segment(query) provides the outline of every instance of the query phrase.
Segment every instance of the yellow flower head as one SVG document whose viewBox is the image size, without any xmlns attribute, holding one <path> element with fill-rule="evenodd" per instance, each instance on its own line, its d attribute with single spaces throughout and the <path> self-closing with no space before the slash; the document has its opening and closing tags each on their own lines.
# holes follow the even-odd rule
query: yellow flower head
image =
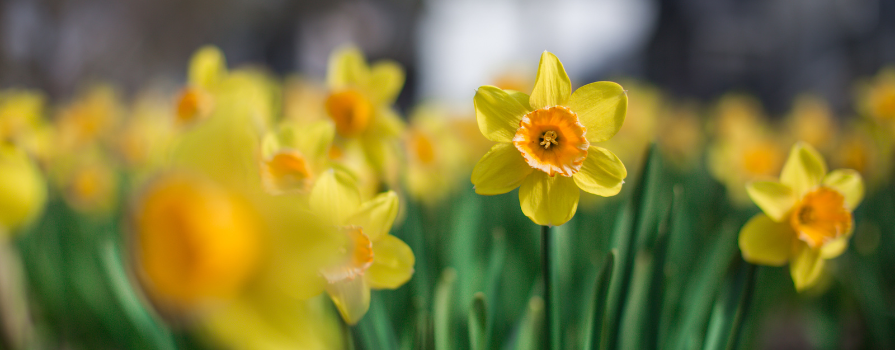
<svg viewBox="0 0 895 350">
<path fill-rule="evenodd" d="M 742 228 L 739 238 L 739 246 L 746 261 L 760 265 L 781 266 L 788 262 L 796 289 L 800 291 L 813 285 L 821 274 L 825 260 L 835 258 L 843 253 L 853 232 L 853 218 L 851 213 L 863 198 L 864 186 L 860 173 L 850 169 L 841 169 L 827 173 L 827 167 L 823 159 L 814 148 L 806 143 L 800 142 L 794 145 L 780 175 L 780 181 L 762 181 L 752 182 L 747 185 L 748 194 L 764 212 L 755 216 Z"/>
<path fill-rule="evenodd" d="M 405 134 L 404 143 L 407 162 L 404 180 L 409 194 L 416 199 L 430 206 L 436 205 L 457 188 L 463 169 L 463 164 L 466 151 L 464 143 L 453 126 L 449 124 L 448 117 L 442 109 L 434 105 L 423 105 L 417 107 L 412 114 L 410 126 Z"/>
<path fill-rule="evenodd" d="M 342 236 L 344 245 L 331 253 L 336 257 L 331 264 L 320 269 L 319 274 L 320 286 L 325 289 L 339 310 L 344 320 L 350 324 L 356 324 L 369 309 L 370 289 L 395 289 L 407 282 L 413 274 L 414 254 L 402 240 L 388 234 L 398 213 L 398 196 L 391 191 L 379 195 L 368 201 L 363 201 L 352 177 L 342 172 L 330 170 L 321 175 L 311 192 L 309 202 L 311 209 L 322 220 L 336 229 L 330 233 Z"/>
<path fill-rule="evenodd" d="M 110 136 L 110 131 L 115 129 L 122 118 L 123 112 L 117 90 L 108 85 L 97 85 L 91 87 L 68 106 L 64 108 L 56 119 L 59 135 L 59 144 L 60 152 L 68 152 L 75 148 L 88 146 Z"/>
<path fill-rule="evenodd" d="M 802 95 L 797 97 L 793 104 L 792 110 L 787 118 L 789 133 L 794 136 L 796 140 L 800 140 L 820 149 L 826 154 L 833 142 L 832 142 L 836 135 L 837 126 L 835 122 L 833 112 L 826 100 L 813 95 Z"/>
<path fill-rule="evenodd" d="M 267 191 L 272 194 L 295 193 L 308 193 L 312 187 L 316 178 L 328 165 L 328 155 L 335 131 L 331 123 L 319 121 L 309 125 L 303 126 L 288 122 L 282 125 L 276 133 L 267 133 L 262 142 L 261 177 L 262 183 Z"/>
<path fill-rule="evenodd" d="M 45 97 L 41 92 L 13 89 L 0 91 L 0 141 L 17 140 L 26 137 L 36 129 L 40 128 L 44 124 L 43 117 L 45 102 Z"/>
<path fill-rule="evenodd" d="M 213 302 L 227 300 L 237 295 L 256 267 L 259 257 L 261 226 L 259 215 L 247 202 L 226 189 L 198 176 L 177 173 L 165 175 L 151 183 L 144 192 L 133 214 L 133 224 L 139 274 L 150 295 L 163 306 L 179 309 L 189 309 Z"/>
<path fill-rule="evenodd" d="M 188 84 L 180 91 L 175 104 L 176 108 L 175 119 L 178 124 L 185 125 L 208 117 L 213 109 L 215 100 L 212 93 L 226 78 L 228 74 L 225 58 L 220 49 L 214 46 L 203 46 L 194 53 L 190 61 L 188 75 Z"/>
<path fill-rule="evenodd" d="M 891 126 L 895 123 L 895 68 L 888 67 L 881 70 L 875 78 L 869 84 L 859 87 L 859 107 L 864 114 L 879 122 L 887 124 Z"/>
<path fill-rule="evenodd" d="M 10 144 L 0 143 L 0 239 L 4 238 L 3 233 L 13 233 L 23 226 L 29 223 L 40 214 L 46 201 L 46 186 L 44 177 L 37 167 L 24 151 Z"/>
<path fill-rule="evenodd" d="M 379 61 L 370 66 L 358 48 L 348 47 L 333 52 L 330 58 L 327 75 L 327 85 L 330 90 L 324 104 L 327 114 L 335 125 L 337 134 L 342 141 L 355 140 L 360 143 L 366 157 L 377 171 L 382 172 L 388 168 L 387 164 L 396 157 L 397 147 L 396 143 L 404 127 L 403 123 L 391 107 L 404 85 L 405 73 L 400 65 L 392 61 Z"/>
<path fill-rule="evenodd" d="M 541 57 L 534 89 L 530 96 L 520 92 L 503 90 L 493 86 L 481 86 L 474 97 L 475 108 L 480 131 L 489 140 L 498 142 L 478 163 L 473 170 L 472 181 L 478 194 L 493 195 L 505 193 L 521 186 L 519 193 L 522 212 L 538 225 L 562 225 L 574 216 L 579 200 L 579 189 L 602 196 L 613 196 L 620 191 L 627 171 L 617 156 L 608 150 L 591 144 L 608 140 L 617 133 L 624 121 L 627 107 L 627 96 L 621 86 L 612 82 L 596 82 L 583 86 L 572 93 L 570 80 L 561 63 L 553 54 L 545 51 Z"/>
</svg>

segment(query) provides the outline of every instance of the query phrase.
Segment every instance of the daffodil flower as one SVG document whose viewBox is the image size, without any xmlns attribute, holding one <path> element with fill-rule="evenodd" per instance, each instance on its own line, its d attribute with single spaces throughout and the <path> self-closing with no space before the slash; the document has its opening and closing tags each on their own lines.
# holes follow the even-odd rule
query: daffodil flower
<svg viewBox="0 0 895 350">
<path fill-rule="evenodd" d="M 369 309 L 370 289 L 395 289 L 407 282 L 413 274 L 414 254 L 404 242 L 388 233 L 398 213 L 398 196 L 392 191 L 383 193 L 368 201 L 362 201 L 354 179 L 343 172 L 331 170 L 320 176 L 311 192 L 309 199 L 311 209 L 326 223 L 335 228 L 334 234 L 341 235 L 344 240 L 342 248 L 334 252 L 336 258 L 332 264 L 321 269 L 317 281 L 308 283 L 325 289 L 347 323 L 356 324 Z"/>
<path fill-rule="evenodd" d="M 826 260 L 837 257 L 843 253 L 853 232 L 853 221 L 852 212 L 861 201 L 864 193 L 863 180 L 858 172 L 850 169 L 840 169 L 827 173 L 827 167 L 823 159 L 814 148 L 802 141 L 794 145 L 780 175 L 780 181 L 758 181 L 747 184 L 748 195 L 764 212 L 752 218 L 741 230 L 739 237 L 739 246 L 746 261 L 756 264 L 774 266 L 782 266 L 789 262 L 791 276 L 797 290 L 801 291 L 813 285 L 821 274 Z"/>
<path fill-rule="evenodd" d="M 318 174 L 322 172 L 328 165 L 328 153 L 334 137 L 334 128 L 332 124 L 322 121 L 303 126 L 288 122 L 282 125 L 277 132 L 269 132 L 262 141 L 261 178 L 265 190 L 272 194 L 299 193 L 305 194 L 310 191 Z"/>
<path fill-rule="evenodd" d="M 518 187 L 521 206 L 524 214 L 539 225 L 562 225 L 574 216 L 580 196 L 579 189 L 601 196 L 614 196 L 620 191 L 627 173 L 626 168 L 616 155 L 608 150 L 592 144 L 608 140 L 617 133 L 624 121 L 627 107 L 627 96 L 621 86 L 612 82 L 596 82 L 583 86 L 572 93 L 570 80 L 561 63 L 553 54 L 545 51 L 541 57 L 533 92 L 530 96 L 520 92 L 505 90 L 492 86 L 481 86 L 474 97 L 476 114 L 480 131 L 489 140 L 498 142 L 478 163 L 473 170 L 472 179 L 477 194 L 492 195 L 506 193 Z"/>
<path fill-rule="evenodd" d="M 325 103 L 327 113 L 336 126 L 337 134 L 342 141 L 359 142 L 367 158 L 378 171 L 382 172 L 390 158 L 395 158 L 397 140 L 403 128 L 403 123 L 391 107 L 404 85 L 405 73 L 400 65 L 392 61 L 381 61 L 369 66 L 361 52 L 355 47 L 347 47 L 334 52 L 330 58 L 327 75 L 327 85 L 330 91 Z"/>
<path fill-rule="evenodd" d="M 203 46 L 195 52 L 191 58 L 188 71 L 188 84 L 181 91 L 177 97 L 175 119 L 178 124 L 185 125 L 209 116 L 214 106 L 214 99 L 212 93 L 221 82 L 226 78 L 228 73 L 225 58 L 220 49 L 214 46 Z"/>
</svg>

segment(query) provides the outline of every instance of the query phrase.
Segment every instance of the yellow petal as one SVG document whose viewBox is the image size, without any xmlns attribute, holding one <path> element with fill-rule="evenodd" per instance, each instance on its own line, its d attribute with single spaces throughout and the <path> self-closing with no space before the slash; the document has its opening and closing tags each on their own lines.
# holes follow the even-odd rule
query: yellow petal
<svg viewBox="0 0 895 350">
<path fill-rule="evenodd" d="M 383 235 L 380 239 L 373 242 L 374 259 L 373 263 L 367 271 L 365 277 L 371 288 L 378 289 L 394 289 L 399 287 L 408 281 L 411 277 L 414 271 L 413 267 L 415 262 L 415 258 L 413 253 L 409 247 L 401 240 L 391 235 Z"/>
<path fill-rule="evenodd" d="M 850 231 L 849 234 L 843 235 L 832 240 L 823 245 L 820 249 L 820 254 L 823 259 L 833 259 L 841 255 L 847 249 L 849 240 L 852 235 Z"/>
<path fill-rule="evenodd" d="M 366 86 L 370 76 L 370 72 L 363 54 L 358 48 L 350 46 L 337 49 L 331 54 L 328 65 L 327 78 L 327 84 L 330 89 L 341 89 L 354 86 Z"/>
<path fill-rule="evenodd" d="M 344 224 L 347 217 L 356 212 L 361 203 L 360 195 L 355 182 L 353 178 L 349 175 L 337 170 L 331 169 L 322 174 L 315 184 L 311 191 L 309 198 L 310 208 L 323 220 L 332 225 L 340 226 Z"/>
<path fill-rule="evenodd" d="M 365 314 L 369 310 L 370 294 L 370 288 L 366 285 L 365 278 L 346 279 L 333 283 L 328 284 L 326 289 L 345 322 L 351 325 L 356 324 Z"/>
<path fill-rule="evenodd" d="M 797 201 L 794 191 L 788 186 L 777 182 L 765 181 L 755 181 L 747 184 L 746 189 L 750 197 L 762 210 L 766 214 L 775 222 L 783 222 L 787 220 L 787 215 L 795 205 Z"/>
<path fill-rule="evenodd" d="M 780 182 L 792 188 L 797 198 L 801 198 L 805 194 L 820 184 L 827 170 L 826 164 L 820 154 L 809 144 L 802 142 L 798 142 L 793 147 L 781 173 Z"/>
<path fill-rule="evenodd" d="M 371 241 L 376 241 L 379 237 L 388 233 L 392 226 L 397 215 L 399 202 L 398 197 L 394 191 L 390 191 L 380 194 L 371 200 L 363 203 L 357 211 L 346 220 L 346 224 L 360 226 Z"/>
<path fill-rule="evenodd" d="M 744 225 L 740 232 L 738 243 L 744 260 L 754 264 L 773 266 L 783 266 L 789 259 L 792 248 L 794 233 L 788 224 L 774 222 L 766 214 L 757 214 Z"/>
<path fill-rule="evenodd" d="M 626 168 L 619 158 L 609 150 L 595 146 L 590 146 L 585 160 L 580 171 L 573 175 L 574 180 L 578 187 L 587 192 L 602 196 L 613 196 L 619 193 L 621 189 L 627 174 Z"/>
<path fill-rule="evenodd" d="M 370 78 L 367 90 L 371 92 L 371 99 L 374 104 L 385 104 L 389 105 L 393 103 L 399 94 L 405 82 L 405 72 L 402 66 L 396 62 L 392 61 L 379 61 L 371 67 Z"/>
<path fill-rule="evenodd" d="M 510 90 L 503 90 L 507 93 L 528 111 L 532 110 L 529 103 L 530 97 L 529 95 L 518 91 Z"/>
<path fill-rule="evenodd" d="M 864 195 L 864 186 L 862 178 L 859 172 L 851 169 L 840 169 L 830 172 L 823 180 L 823 185 L 839 192 L 844 196 L 846 205 L 849 210 L 854 210 L 860 203 Z"/>
<path fill-rule="evenodd" d="M 530 100 L 530 106 L 535 109 L 559 105 L 566 105 L 571 94 L 571 84 L 562 64 L 556 56 L 550 52 L 544 51 L 541 57 L 534 87 Z"/>
<path fill-rule="evenodd" d="M 499 142 L 511 142 L 519 126 L 520 121 L 525 114 L 529 112 L 529 109 L 522 105 L 512 96 L 505 91 L 493 86 L 481 86 L 477 91 L 474 100 L 477 121 L 481 132 L 488 140 Z"/>
<path fill-rule="evenodd" d="M 523 213 L 538 225 L 547 226 L 558 226 L 564 224 L 574 216 L 579 201 L 580 191 L 572 178 L 561 176 L 549 176 L 541 171 L 536 171 L 527 177 L 521 186 L 519 192 L 520 202 Z"/>
<path fill-rule="evenodd" d="M 209 89 L 221 82 L 224 78 L 227 72 L 226 63 L 224 56 L 220 49 L 214 46 L 204 46 L 195 52 L 191 59 L 189 69 L 189 84 L 201 87 L 205 89 Z"/>
<path fill-rule="evenodd" d="M 587 129 L 586 137 L 591 142 L 601 142 L 609 139 L 616 134 L 625 121 L 628 99 L 625 90 L 618 83 L 604 81 L 589 84 L 579 88 L 572 94 L 569 103 L 569 108 L 578 115 L 580 121 Z"/>
<path fill-rule="evenodd" d="M 812 249 L 806 244 L 800 243 L 795 255 L 790 263 L 790 272 L 797 291 L 802 291 L 814 285 L 817 281 L 824 267 L 824 259 L 822 258 L 819 250 Z"/>
<path fill-rule="evenodd" d="M 291 146 L 303 153 L 312 157 L 316 160 L 326 158 L 335 136 L 335 125 L 328 121 L 320 121 L 304 126 L 290 125 L 289 130 L 280 131 L 281 138 L 286 138 L 288 133 L 290 138 L 287 143 L 285 140 L 283 143 Z"/>
<path fill-rule="evenodd" d="M 512 143 L 500 143 L 493 146 L 489 152 L 482 157 L 473 169 L 471 180 L 475 187 L 476 193 L 484 195 L 494 195 L 508 192 L 520 186 L 533 170 L 526 162 L 521 153 L 516 149 Z"/>
</svg>

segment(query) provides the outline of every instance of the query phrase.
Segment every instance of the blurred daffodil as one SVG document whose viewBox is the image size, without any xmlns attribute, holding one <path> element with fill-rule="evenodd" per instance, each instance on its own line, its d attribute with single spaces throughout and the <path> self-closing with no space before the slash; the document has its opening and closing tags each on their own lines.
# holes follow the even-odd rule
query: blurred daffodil
<svg viewBox="0 0 895 350">
<path fill-rule="evenodd" d="M 116 166 L 102 148 L 94 145 L 83 149 L 77 153 L 63 154 L 57 155 L 50 172 L 55 185 L 61 190 L 63 198 L 68 205 L 81 213 L 99 215 L 109 214 L 115 206 L 118 195 L 118 175 Z"/>
<path fill-rule="evenodd" d="M 800 142 L 794 145 L 780 175 L 779 181 L 755 181 L 746 185 L 749 196 L 764 211 L 751 219 L 740 231 L 739 246 L 745 260 L 755 264 L 779 266 L 789 263 L 791 275 L 797 290 L 801 291 L 815 284 L 824 268 L 825 260 L 840 256 L 847 247 L 854 225 L 852 212 L 862 200 L 864 193 L 863 181 L 858 172 L 850 169 L 840 169 L 827 173 L 826 163 L 817 151 L 806 143 Z"/>
<path fill-rule="evenodd" d="M 403 123 L 391 107 L 404 85 L 405 73 L 400 65 L 392 61 L 379 61 L 369 67 L 364 56 L 356 47 L 346 47 L 333 52 L 330 58 L 327 76 L 327 86 L 330 92 L 325 101 L 325 108 L 328 115 L 334 123 L 340 143 L 359 143 L 361 147 L 353 147 L 362 150 L 368 160 L 378 172 L 383 173 L 394 167 L 398 149 L 397 142 L 404 127 Z"/>
<path fill-rule="evenodd" d="M 325 170 L 329 162 L 328 155 L 335 131 L 333 125 L 324 121 L 318 121 L 305 126 L 292 122 L 286 122 L 275 132 L 268 133 L 262 141 L 261 177 L 262 183 L 267 191 L 272 194 L 295 193 L 308 193 L 312 187 L 317 176 Z"/>
<path fill-rule="evenodd" d="M 464 144 L 456 131 L 452 128 L 444 111 L 437 106 L 431 104 L 418 106 L 412 114 L 409 128 L 405 134 L 404 142 L 407 162 L 404 177 L 408 192 L 413 198 L 433 207 L 458 187 L 465 155 Z"/>
<path fill-rule="evenodd" d="M 698 107 L 693 103 L 686 103 L 669 107 L 669 110 L 661 114 L 658 121 L 657 130 L 662 130 L 656 134 L 656 141 L 660 145 L 659 149 L 665 158 L 669 160 L 671 165 L 680 171 L 692 170 L 699 160 L 705 140 L 703 125 L 698 113 Z"/>
<path fill-rule="evenodd" d="M 0 142 L 0 239 L 6 238 L 4 234 L 12 234 L 35 219 L 41 212 L 46 201 L 47 193 L 44 177 L 35 164 L 22 149 L 11 144 Z"/>
<path fill-rule="evenodd" d="M 203 46 L 194 53 L 189 64 L 187 86 L 183 88 L 177 97 L 175 119 L 178 124 L 185 125 L 198 120 L 204 119 L 210 115 L 215 103 L 212 93 L 216 88 L 226 77 L 228 73 L 224 54 L 215 46 Z"/>
<path fill-rule="evenodd" d="M 318 281 L 332 299 L 345 321 L 350 324 L 356 324 L 369 309 L 370 289 L 395 289 L 407 282 L 412 276 L 415 259 L 412 250 L 402 241 L 388 233 L 398 213 L 398 196 L 391 191 L 379 195 L 368 201 L 363 201 L 352 177 L 344 172 L 330 170 L 321 175 L 311 192 L 309 202 L 311 209 L 323 220 L 336 229 L 333 233 L 345 239 L 343 246 L 333 253 L 337 258 L 334 263 L 321 269 Z"/>
<path fill-rule="evenodd" d="M 26 136 L 44 124 L 43 118 L 46 98 L 43 94 L 37 91 L 22 90 L 16 89 L 0 90 L 0 141 L 17 141 Z"/>
<path fill-rule="evenodd" d="M 789 133 L 796 141 L 804 141 L 816 148 L 824 154 L 828 154 L 832 149 L 838 127 L 835 122 L 832 110 L 826 100 L 813 95 L 800 95 L 795 100 L 791 111 L 786 120 Z"/>
<path fill-rule="evenodd" d="M 663 97 L 659 89 L 646 83 L 631 80 L 619 82 L 626 88 L 626 95 L 633 98 L 638 103 L 627 106 L 624 123 L 614 137 L 606 141 L 602 146 L 614 150 L 623 163 L 627 164 L 629 171 L 637 172 L 642 164 L 644 155 L 651 142 L 653 142 L 657 133 L 658 116 L 666 111 L 667 107 Z"/>
<path fill-rule="evenodd" d="M 124 114 L 121 104 L 119 93 L 114 87 L 104 84 L 98 84 L 90 87 L 79 95 L 74 101 L 60 111 L 56 121 L 58 135 L 57 146 L 60 149 L 59 153 L 69 152 L 82 147 L 90 147 L 95 144 L 110 141 L 111 131 L 116 129 Z"/>
<path fill-rule="evenodd" d="M 519 92 L 502 90 L 493 86 L 481 86 L 473 99 L 480 131 L 489 140 L 498 142 L 476 165 L 471 176 L 477 193 L 487 195 L 503 194 L 519 187 L 520 203 L 524 214 L 539 225 L 561 226 L 575 215 L 581 190 L 603 196 L 612 196 L 620 191 L 627 172 L 619 158 L 609 150 L 591 144 L 607 140 L 617 133 L 625 119 L 627 96 L 621 86 L 612 82 L 597 82 L 586 85 L 572 92 L 570 80 L 561 63 L 553 54 L 545 51 L 541 58 L 532 96 Z"/>
<path fill-rule="evenodd" d="M 866 115 L 878 122 L 891 126 L 895 126 L 895 67 L 886 67 L 880 71 L 872 81 L 860 85 L 859 88 L 858 108 Z"/>
<path fill-rule="evenodd" d="M 711 175 L 725 186 L 734 204 L 743 206 L 748 205 L 749 199 L 744 187 L 747 182 L 755 180 L 772 178 L 780 171 L 785 159 L 785 148 L 761 111 L 761 107 L 757 100 L 742 95 L 725 95 L 719 102 L 715 112 L 714 129 L 714 140 L 709 146 L 707 158 L 708 166 Z"/>
</svg>

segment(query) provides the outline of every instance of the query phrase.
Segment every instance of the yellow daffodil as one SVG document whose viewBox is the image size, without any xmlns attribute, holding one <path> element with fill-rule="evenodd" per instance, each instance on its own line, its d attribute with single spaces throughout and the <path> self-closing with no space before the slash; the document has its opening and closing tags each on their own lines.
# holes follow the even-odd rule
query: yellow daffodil
<svg viewBox="0 0 895 350">
<path fill-rule="evenodd" d="M 838 127 L 835 121 L 832 109 L 824 99 L 813 95 L 799 95 L 793 103 L 792 109 L 786 120 L 789 133 L 796 140 L 801 140 L 813 146 L 823 153 L 828 154 L 832 149 L 833 143 Z"/>
<path fill-rule="evenodd" d="M 858 106 L 862 113 L 879 122 L 891 126 L 895 126 L 895 67 L 886 67 L 880 71 L 874 79 L 870 82 L 864 83 L 859 86 Z"/>
<path fill-rule="evenodd" d="M 780 266 L 789 263 L 790 272 L 797 290 L 801 291 L 813 285 L 821 274 L 826 260 L 838 257 L 846 249 L 854 227 L 852 212 L 862 200 L 864 193 L 863 181 L 858 172 L 850 169 L 840 169 L 827 173 L 826 163 L 817 151 L 806 143 L 800 142 L 794 145 L 780 175 L 779 181 L 759 181 L 748 183 L 747 188 L 750 197 L 764 211 L 751 219 L 740 231 L 739 246 L 746 261 L 759 265 Z"/>
<path fill-rule="evenodd" d="M 344 244 L 339 250 L 331 252 L 337 257 L 334 263 L 321 269 L 316 283 L 309 285 L 318 285 L 328 293 L 345 321 L 350 324 L 356 324 L 369 309 L 370 289 L 395 289 L 407 282 L 412 276 L 415 259 L 412 250 L 402 241 L 388 233 L 398 213 L 398 196 L 392 191 L 383 193 L 367 201 L 362 201 L 353 178 L 342 172 L 330 170 L 321 175 L 311 192 L 309 202 L 311 209 L 326 223 L 335 228 L 334 234 L 344 237 Z"/>
<path fill-rule="evenodd" d="M 16 141 L 26 136 L 41 126 L 44 122 L 43 117 L 46 96 L 37 91 L 22 90 L 16 89 L 0 90 L 0 141 Z"/>
<path fill-rule="evenodd" d="M 225 59 L 223 53 L 215 46 L 203 46 L 194 53 L 189 64 L 187 86 L 182 89 L 176 100 L 176 108 L 175 119 L 178 124 L 185 125 L 205 118 L 210 115 L 215 103 L 212 93 L 221 82 L 226 78 L 228 73 Z"/>
<path fill-rule="evenodd" d="M 691 170 L 698 162 L 705 139 L 703 125 L 698 113 L 698 108 L 693 102 L 669 107 L 670 110 L 660 114 L 657 129 L 662 131 L 656 134 L 656 140 L 659 145 L 659 149 L 672 166 L 681 171 Z"/>
<path fill-rule="evenodd" d="M 304 126 L 289 122 L 283 124 L 276 133 L 269 133 L 264 137 L 261 148 L 262 158 L 260 163 L 262 183 L 267 191 L 272 194 L 297 193 L 308 193 L 312 187 L 317 176 L 328 167 L 328 155 L 335 131 L 333 125 L 324 121 L 320 121 Z"/>
<path fill-rule="evenodd" d="M 14 233 L 29 223 L 40 214 L 46 201 L 47 194 L 45 181 L 43 175 L 34 163 L 23 150 L 13 145 L 0 142 L 0 240 L 7 238 L 3 235 Z"/>
<path fill-rule="evenodd" d="M 110 85 L 101 84 L 90 87 L 62 110 L 56 120 L 58 135 L 57 147 L 61 149 L 60 153 L 69 152 L 82 147 L 89 147 L 98 142 L 108 141 L 111 136 L 111 131 L 115 129 L 122 118 L 123 112 L 118 91 Z"/>
<path fill-rule="evenodd" d="M 150 172 L 161 165 L 167 155 L 167 150 L 174 135 L 170 104 L 165 94 L 153 89 L 149 89 L 140 93 L 132 105 L 129 118 L 124 122 L 117 134 L 117 150 L 120 157 L 129 170 L 138 175 L 142 175 Z"/>
<path fill-rule="evenodd" d="M 366 157 L 376 170 L 381 173 L 394 167 L 394 163 L 398 150 L 397 142 L 404 127 L 403 123 L 391 107 L 404 85 L 405 73 L 400 65 L 392 61 L 379 61 L 369 67 L 363 54 L 356 48 L 348 47 L 336 51 L 331 55 L 327 74 L 327 86 L 330 91 L 324 104 L 328 115 L 334 123 L 340 143 L 358 142 Z"/>
<path fill-rule="evenodd" d="M 863 121 L 856 121 L 848 124 L 840 134 L 832 150 L 831 163 L 838 167 L 853 169 L 859 172 L 866 182 L 868 188 L 875 189 L 883 185 L 888 180 L 892 170 L 893 141 L 887 130 L 878 128 L 874 124 Z"/>
<path fill-rule="evenodd" d="M 443 110 L 437 106 L 429 104 L 417 107 L 412 114 L 409 128 L 405 134 L 404 142 L 407 162 L 404 179 L 408 192 L 413 198 L 426 204 L 431 207 L 437 204 L 458 187 L 463 165 L 465 151 L 464 144 L 456 131 L 452 129 L 447 116 Z"/>
<path fill-rule="evenodd" d="M 109 214 L 115 206 L 118 195 L 118 176 L 116 166 L 101 147 L 93 145 L 85 148 L 74 154 L 61 154 L 57 156 L 52 165 L 50 174 L 54 183 L 61 191 L 62 197 L 69 206 L 78 211 L 85 214 L 95 214 L 100 215 Z"/>
<path fill-rule="evenodd" d="M 498 142 L 476 165 L 471 176 L 477 193 L 485 195 L 503 194 L 519 187 L 520 203 L 524 214 L 537 224 L 559 226 L 572 218 L 577 208 L 581 189 L 590 193 L 603 196 L 612 196 L 620 191 L 627 172 L 619 158 L 609 150 L 591 144 L 608 140 L 619 131 L 624 121 L 627 105 L 627 96 L 621 86 L 612 82 L 597 82 L 586 85 L 572 92 L 570 80 L 561 63 L 553 54 L 545 51 L 541 57 L 533 92 L 530 96 L 520 92 L 506 91 L 493 86 L 481 86 L 474 97 L 475 108 L 480 131 L 489 140 Z"/>
<path fill-rule="evenodd" d="M 714 139 L 708 150 L 707 163 L 711 175 L 725 186 L 733 203 L 742 206 L 748 205 L 749 199 L 744 187 L 748 181 L 771 178 L 779 172 L 785 160 L 785 148 L 761 111 L 761 105 L 754 99 L 740 95 L 726 95 L 720 100 L 716 108 L 713 128 Z"/>
<path fill-rule="evenodd" d="M 626 94 L 634 99 L 637 103 L 629 106 L 625 115 L 625 122 L 613 138 L 605 142 L 604 147 L 614 150 L 623 163 L 627 165 L 629 171 L 637 172 L 643 162 L 643 158 L 649 145 L 655 139 L 658 117 L 666 108 L 664 99 L 659 89 L 646 83 L 633 81 L 623 81 L 619 82 L 626 88 Z"/>
</svg>

